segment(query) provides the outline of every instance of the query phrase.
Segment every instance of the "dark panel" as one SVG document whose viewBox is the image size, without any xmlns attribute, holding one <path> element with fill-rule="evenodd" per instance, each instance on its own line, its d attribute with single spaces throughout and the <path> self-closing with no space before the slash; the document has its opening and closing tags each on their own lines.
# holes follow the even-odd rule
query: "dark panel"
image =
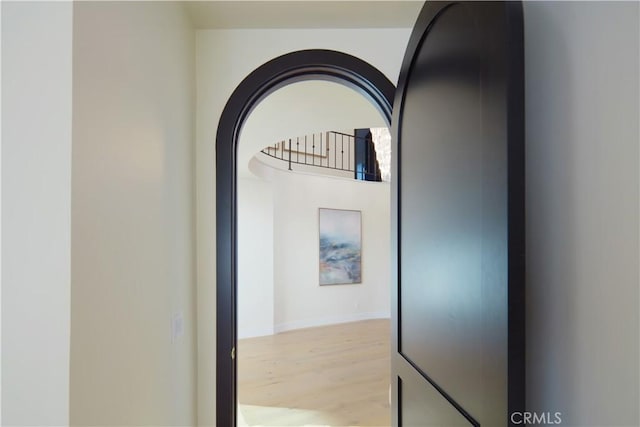
<svg viewBox="0 0 640 427">
<path fill-rule="evenodd" d="M 403 277 L 401 289 L 402 310 L 400 351 L 424 371 L 463 407 L 482 422 L 483 399 L 487 391 L 483 382 L 483 344 L 489 338 L 494 344 L 486 356 L 500 359 L 494 377 L 504 376 L 500 369 L 506 361 L 506 190 L 506 157 L 493 159 L 493 153 L 503 142 L 484 140 L 482 124 L 482 55 L 478 24 L 471 7 L 457 5 L 448 9 L 434 24 L 417 58 L 407 87 L 401 131 L 403 136 L 402 167 L 402 200 L 401 269 Z M 495 402 L 506 402 L 506 382 L 504 388 L 491 390 Z M 493 188 L 500 198 L 488 204 L 484 201 L 484 190 Z M 492 183 L 483 175 L 494 171 L 504 177 Z M 485 318 L 489 304 L 496 305 L 491 311 L 495 319 Z M 492 245 L 491 254 L 485 253 L 485 245 Z M 498 290 L 486 289 L 493 284 L 498 285 Z M 496 410 L 506 414 L 506 406 Z M 488 291 L 495 294 L 485 300 Z"/>
<path fill-rule="evenodd" d="M 398 385 L 400 406 L 399 408 L 402 425 L 407 427 L 416 426 L 435 426 L 458 427 L 468 427 L 473 425 L 464 417 L 434 388 L 425 386 L 416 381 L 404 381 L 398 377 Z"/>
<path fill-rule="evenodd" d="M 355 163 L 354 173 L 355 179 L 370 181 L 381 181 L 381 174 L 376 155 L 375 146 L 373 142 L 371 131 L 368 127 L 361 129 L 354 129 L 354 149 Z"/>
<path fill-rule="evenodd" d="M 394 374 L 398 376 L 391 384 L 396 387 L 399 405 L 397 409 L 399 421 L 398 425 L 411 426 L 471 426 L 478 427 L 480 424 L 456 402 L 418 368 L 407 359 L 401 356 L 394 359 Z"/>
<path fill-rule="evenodd" d="M 524 193 L 521 5 L 517 3 L 433 3 L 426 5 L 412 36 L 401 74 L 394 115 L 394 135 L 398 141 L 398 249 L 397 352 L 394 372 L 402 377 L 403 391 L 397 405 L 402 410 L 408 387 L 417 393 L 422 388 L 424 397 L 437 390 L 440 397 L 433 405 L 444 400 L 473 422 L 491 426 L 508 425 L 510 410 L 524 410 Z M 409 379 L 401 375 L 403 357 L 424 380 Z M 411 425 L 403 414 L 402 425 Z M 421 425 L 442 425 L 425 421 Z"/>
</svg>

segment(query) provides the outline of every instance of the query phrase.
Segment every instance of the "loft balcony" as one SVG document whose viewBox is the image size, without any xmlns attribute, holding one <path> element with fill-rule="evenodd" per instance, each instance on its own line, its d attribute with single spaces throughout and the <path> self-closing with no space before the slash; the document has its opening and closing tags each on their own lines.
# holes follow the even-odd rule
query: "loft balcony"
<svg viewBox="0 0 640 427">
<path fill-rule="evenodd" d="M 254 159 L 270 167 L 283 170 L 311 173 L 367 181 L 389 181 L 390 151 L 390 135 L 387 128 L 365 128 L 355 129 L 351 132 L 330 131 L 315 133 L 299 137 L 282 140 L 263 148 Z"/>
</svg>

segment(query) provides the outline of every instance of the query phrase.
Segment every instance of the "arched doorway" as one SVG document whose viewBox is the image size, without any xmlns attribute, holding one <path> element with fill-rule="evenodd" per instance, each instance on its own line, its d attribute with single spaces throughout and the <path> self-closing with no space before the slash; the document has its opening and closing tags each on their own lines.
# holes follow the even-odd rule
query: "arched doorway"
<svg viewBox="0 0 640 427">
<path fill-rule="evenodd" d="M 220 118 L 216 139 L 216 244 L 217 256 L 216 313 L 216 415 L 217 425 L 236 425 L 236 370 L 235 349 L 237 338 L 236 300 L 237 262 L 236 256 L 237 234 L 237 196 L 236 175 L 237 149 L 240 132 L 245 121 L 255 106 L 273 91 L 292 83 L 307 80 L 326 80 L 345 85 L 359 92 L 373 103 L 390 127 L 395 87 L 379 70 L 362 60 L 341 52 L 326 50 L 304 50 L 283 55 L 272 60 L 259 67 L 243 80 L 230 97 Z"/>
</svg>

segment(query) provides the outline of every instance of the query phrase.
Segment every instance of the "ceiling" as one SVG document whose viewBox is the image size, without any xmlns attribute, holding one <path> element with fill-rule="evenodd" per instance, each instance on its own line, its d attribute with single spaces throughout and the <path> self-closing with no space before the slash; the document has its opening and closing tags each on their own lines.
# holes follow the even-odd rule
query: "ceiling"
<svg viewBox="0 0 640 427">
<path fill-rule="evenodd" d="M 201 29 L 296 28 L 406 28 L 412 27 L 424 2 L 408 0 L 381 1 L 359 0 L 342 1 L 332 0 L 287 0 L 283 1 L 253 0 L 243 0 L 225 1 L 212 0 L 208 1 L 185 1 L 187 10 L 196 29 Z"/>
</svg>

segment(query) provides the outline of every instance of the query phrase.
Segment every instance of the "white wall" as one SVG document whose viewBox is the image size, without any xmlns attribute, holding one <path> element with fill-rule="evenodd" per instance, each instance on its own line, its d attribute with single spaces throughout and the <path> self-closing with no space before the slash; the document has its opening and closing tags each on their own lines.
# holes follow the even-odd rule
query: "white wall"
<svg viewBox="0 0 640 427">
<path fill-rule="evenodd" d="M 153 425 L 194 425 L 196 421 L 196 395 L 194 160 L 195 49 L 194 32 L 181 4 L 173 2 L 75 2 L 74 7 L 72 238 L 71 356 L 70 405 L 71 424 L 132 426 Z M 181 315 L 183 334 L 172 335 L 173 320 Z"/>
<path fill-rule="evenodd" d="M 273 191 L 271 183 L 259 178 L 239 178 L 238 183 L 238 289 L 237 305 L 238 337 L 243 338 L 274 334 L 274 329 L 274 225 Z"/>
<path fill-rule="evenodd" d="M 287 137 L 331 130 L 342 131 L 356 127 L 385 126 L 385 121 L 370 101 L 350 88 L 334 83 L 322 81 L 306 81 L 284 87 L 269 95 L 251 112 L 242 130 L 238 152 L 238 288 L 238 337 L 243 338 L 273 334 L 274 328 L 274 210 L 288 215 L 287 208 L 275 207 L 271 183 L 257 177 L 271 181 L 279 169 L 288 169 L 285 162 L 262 155 L 254 156 L 267 145 Z M 309 297 L 295 300 L 304 307 L 320 303 L 314 313 L 304 319 L 288 315 L 276 325 L 278 331 L 304 326 L 311 326 L 381 315 L 379 310 L 372 314 L 354 307 L 349 310 L 337 310 L 314 299 L 312 292 Z M 353 178 L 353 173 L 321 169 L 323 175 L 330 174 L 349 177 L 344 188 L 333 185 L 337 192 L 346 191 L 351 194 L 350 182 Z M 324 182 L 336 182 L 329 179 L 321 179 L 318 186 L 326 206 L 334 206 L 336 202 L 322 189 Z M 293 191 L 293 195 L 277 197 L 279 201 L 288 200 L 300 191 L 293 186 L 276 186 L 275 192 Z M 311 246 L 314 252 L 296 252 L 295 256 L 307 260 L 318 260 L 317 247 Z M 310 186 L 304 175 L 295 174 L 292 179 L 304 182 L 311 199 L 318 189 Z M 319 172 L 318 168 L 300 165 L 292 165 L 295 171 Z M 373 288 L 368 285 L 361 293 L 361 299 L 368 300 L 364 295 Z M 292 285 L 276 282 L 275 289 L 282 289 Z M 312 221 L 317 225 L 317 214 L 303 220 Z M 317 272 L 307 279 L 317 281 Z M 275 234 L 275 241 L 281 241 L 283 237 Z M 337 203 L 343 199 L 339 195 Z M 388 308 L 382 312 L 388 314 Z"/>
<path fill-rule="evenodd" d="M 637 2 L 527 2 L 525 6 L 526 89 L 527 269 L 527 397 L 529 410 L 562 412 L 563 426 L 637 426 L 640 422 L 638 415 L 638 370 L 639 204 L 638 195 L 639 175 L 639 6 Z"/>
<path fill-rule="evenodd" d="M 299 328 L 374 318 L 387 318 L 390 314 L 390 187 L 388 183 L 377 183 L 279 171 L 274 174 L 274 303 L 275 332 Z M 361 211 L 362 221 L 362 284 L 319 286 L 318 211 L 320 207 Z"/>
<path fill-rule="evenodd" d="M 390 314 L 389 288 L 390 238 L 389 229 L 390 215 L 389 184 L 366 182 L 271 169 L 270 182 L 259 178 L 240 178 L 238 184 L 238 336 L 242 338 L 266 335 L 293 329 L 374 318 L 388 318 Z M 360 210 L 362 214 L 363 251 L 362 272 L 363 280 L 361 284 L 320 287 L 318 265 L 318 211 L 320 207 Z"/>
<path fill-rule="evenodd" d="M 69 329 L 70 273 L 71 145 L 72 3 L 2 2 L 2 301 L 2 425 L 20 426 L 25 425 L 63 426 L 69 424 Z"/>
<path fill-rule="evenodd" d="M 220 115 L 228 98 L 240 82 L 253 70 L 269 60 L 282 54 L 301 49 L 320 48 L 339 50 L 364 59 L 385 73 L 392 82 L 396 83 L 402 58 L 410 32 L 410 29 L 338 29 L 322 30 L 289 29 L 285 30 L 200 30 L 196 31 L 197 81 L 197 231 L 198 333 L 198 420 L 201 425 L 214 425 L 215 415 L 215 177 L 215 136 Z"/>
</svg>

